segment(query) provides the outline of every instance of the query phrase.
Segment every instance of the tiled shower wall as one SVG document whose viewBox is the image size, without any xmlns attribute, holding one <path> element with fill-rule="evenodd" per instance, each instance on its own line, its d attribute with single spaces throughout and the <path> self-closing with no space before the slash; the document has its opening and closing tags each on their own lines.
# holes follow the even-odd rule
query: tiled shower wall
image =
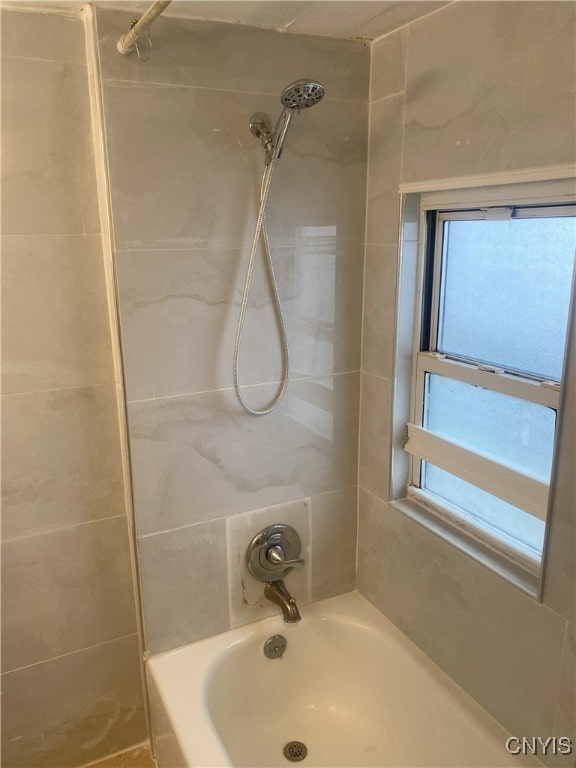
<svg viewBox="0 0 576 768">
<path fill-rule="evenodd" d="M 2 766 L 13 768 L 78 766 L 146 739 L 138 637 L 123 484 L 114 375 L 93 161 L 84 26 L 81 16 L 2 9 L 2 391 Z"/>
<path fill-rule="evenodd" d="M 573 163 L 576 149 L 575 116 L 575 7 L 571 2 L 465 3 L 453 4 L 376 42 L 372 50 L 367 237 L 362 372 L 358 589 L 511 732 L 518 736 L 575 736 L 574 666 L 575 576 L 575 437 L 576 335 L 573 331 L 554 500 L 543 605 L 392 507 L 386 466 L 390 456 L 399 211 L 398 184 Z M 416 259 L 415 235 L 406 232 L 405 259 Z M 409 362 L 400 355 L 396 361 L 400 375 Z"/>
<path fill-rule="evenodd" d="M 262 599 L 262 587 L 244 571 L 243 554 L 254 533 L 270 522 L 291 522 L 302 537 L 307 566 L 303 573 L 289 575 L 287 584 L 301 603 L 323 598 L 355 587 L 357 445 L 366 162 L 369 50 L 362 42 L 295 36 L 228 24 L 158 18 L 153 28 L 153 52 L 147 64 L 116 54 L 118 33 L 129 27 L 130 15 L 98 9 L 98 26 L 120 316 L 147 648 L 154 653 L 201 638 L 278 610 Z M 327 89 L 322 103 L 296 116 L 271 189 L 267 224 L 291 343 L 291 383 L 285 400 L 273 414 L 259 418 L 243 413 L 232 391 L 232 350 L 264 159 L 263 146 L 249 133 L 248 120 L 255 111 L 267 112 L 274 122 L 281 111 L 280 93 L 287 84 L 302 77 L 317 78 Z M 260 258 L 249 303 L 240 377 L 248 402 L 261 408 L 276 392 L 280 369 L 279 339 L 269 289 Z"/>
</svg>

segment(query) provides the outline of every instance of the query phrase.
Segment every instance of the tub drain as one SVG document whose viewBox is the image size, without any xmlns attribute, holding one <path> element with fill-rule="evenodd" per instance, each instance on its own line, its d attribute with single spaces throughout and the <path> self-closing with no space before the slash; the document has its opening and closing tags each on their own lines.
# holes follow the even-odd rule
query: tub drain
<svg viewBox="0 0 576 768">
<path fill-rule="evenodd" d="M 283 752 L 285 757 L 292 762 L 298 762 L 304 760 L 307 755 L 307 748 L 304 743 L 297 741 L 291 741 L 285 745 Z"/>
</svg>

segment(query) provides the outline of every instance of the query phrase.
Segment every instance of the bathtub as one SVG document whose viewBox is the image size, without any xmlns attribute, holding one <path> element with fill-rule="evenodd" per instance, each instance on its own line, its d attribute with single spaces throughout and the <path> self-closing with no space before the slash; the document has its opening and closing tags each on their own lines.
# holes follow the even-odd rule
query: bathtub
<svg viewBox="0 0 576 768">
<path fill-rule="evenodd" d="M 540 766 L 539 760 L 509 755 L 505 744 L 510 735 L 357 592 L 352 592 L 304 607 L 300 624 L 285 624 L 280 615 L 150 658 L 147 664 L 156 752 L 160 768 L 210 768 L 218 766 L 285 767 L 294 764 L 284 756 L 285 745 L 293 758 L 308 753 L 300 763 L 305 768 L 379 766 L 440 766 L 469 767 Z M 262 651 L 267 638 L 281 633 L 288 643 L 283 658 L 267 659 Z"/>
</svg>

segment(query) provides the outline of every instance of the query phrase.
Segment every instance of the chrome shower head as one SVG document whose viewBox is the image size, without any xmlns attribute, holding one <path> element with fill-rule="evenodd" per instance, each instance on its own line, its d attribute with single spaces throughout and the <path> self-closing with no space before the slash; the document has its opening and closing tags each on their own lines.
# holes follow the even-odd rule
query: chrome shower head
<svg viewBox="0 0 576 768">
<path fill-rule="evenodd" d="M 279 158 L 281 153 L 286 135 L 292 118 L 295 112 L 315 105 L 324 97 L 324 87 L 318 82 L 308 79 L 301 79 L 290 84 L 281 92 L 281 102 L 285 106 L 272 132 L 268 117 L 262 113 L 255 113 L 250 120 L 250 130 L 262 143 L 266 150 L 266 165 Z"/>
<path fill-rule="evenodd" d="M 281 101 L 284 106 L 289 109 L 304 109 L 312 106 L 318 103 L 324 97 L 324 87 L 316 81 L 305 79 L 294 81 L 283 90 L 281 97 Z"/>
</svg>

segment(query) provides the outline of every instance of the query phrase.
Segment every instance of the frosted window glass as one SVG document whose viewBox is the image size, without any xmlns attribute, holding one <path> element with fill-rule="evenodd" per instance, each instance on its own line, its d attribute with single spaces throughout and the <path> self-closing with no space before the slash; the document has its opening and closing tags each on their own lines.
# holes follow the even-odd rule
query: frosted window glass
<svg viewBox="0 0 576 768">
<path fill-rule="evenodd" d="M 576 222 L 574 217 L 547 217 L 541 218 L 511 219 L 506 221 L 454 220 L 444 222 L 443 237 L 443 270 L 441 284 L 438 336 L 438 351 L 540 376 L 547 379 L 560 380 L 561 375 L 576 239 Z"/>
<path fill-rule="evenodd" d="M 543 549 L 545 523 L 523 511 L 476 487 L 427 462 L 423 462 L 422 487 L 444 500 L 456 506 L 464 512 L 472 523 L 496 536 L 500 533 L 505 534 L 540 556 Z"/>
<path fill-rule="evenodd" d="M 520 399 L 451 379 L 427 373 L 426 380 L 425 405 L 423 425 L 427 429 L 444 438 L 514 469 L 548 483 L 550 478 L 553 450 L 556 414 L 552 409 Z"/>
</svg>

